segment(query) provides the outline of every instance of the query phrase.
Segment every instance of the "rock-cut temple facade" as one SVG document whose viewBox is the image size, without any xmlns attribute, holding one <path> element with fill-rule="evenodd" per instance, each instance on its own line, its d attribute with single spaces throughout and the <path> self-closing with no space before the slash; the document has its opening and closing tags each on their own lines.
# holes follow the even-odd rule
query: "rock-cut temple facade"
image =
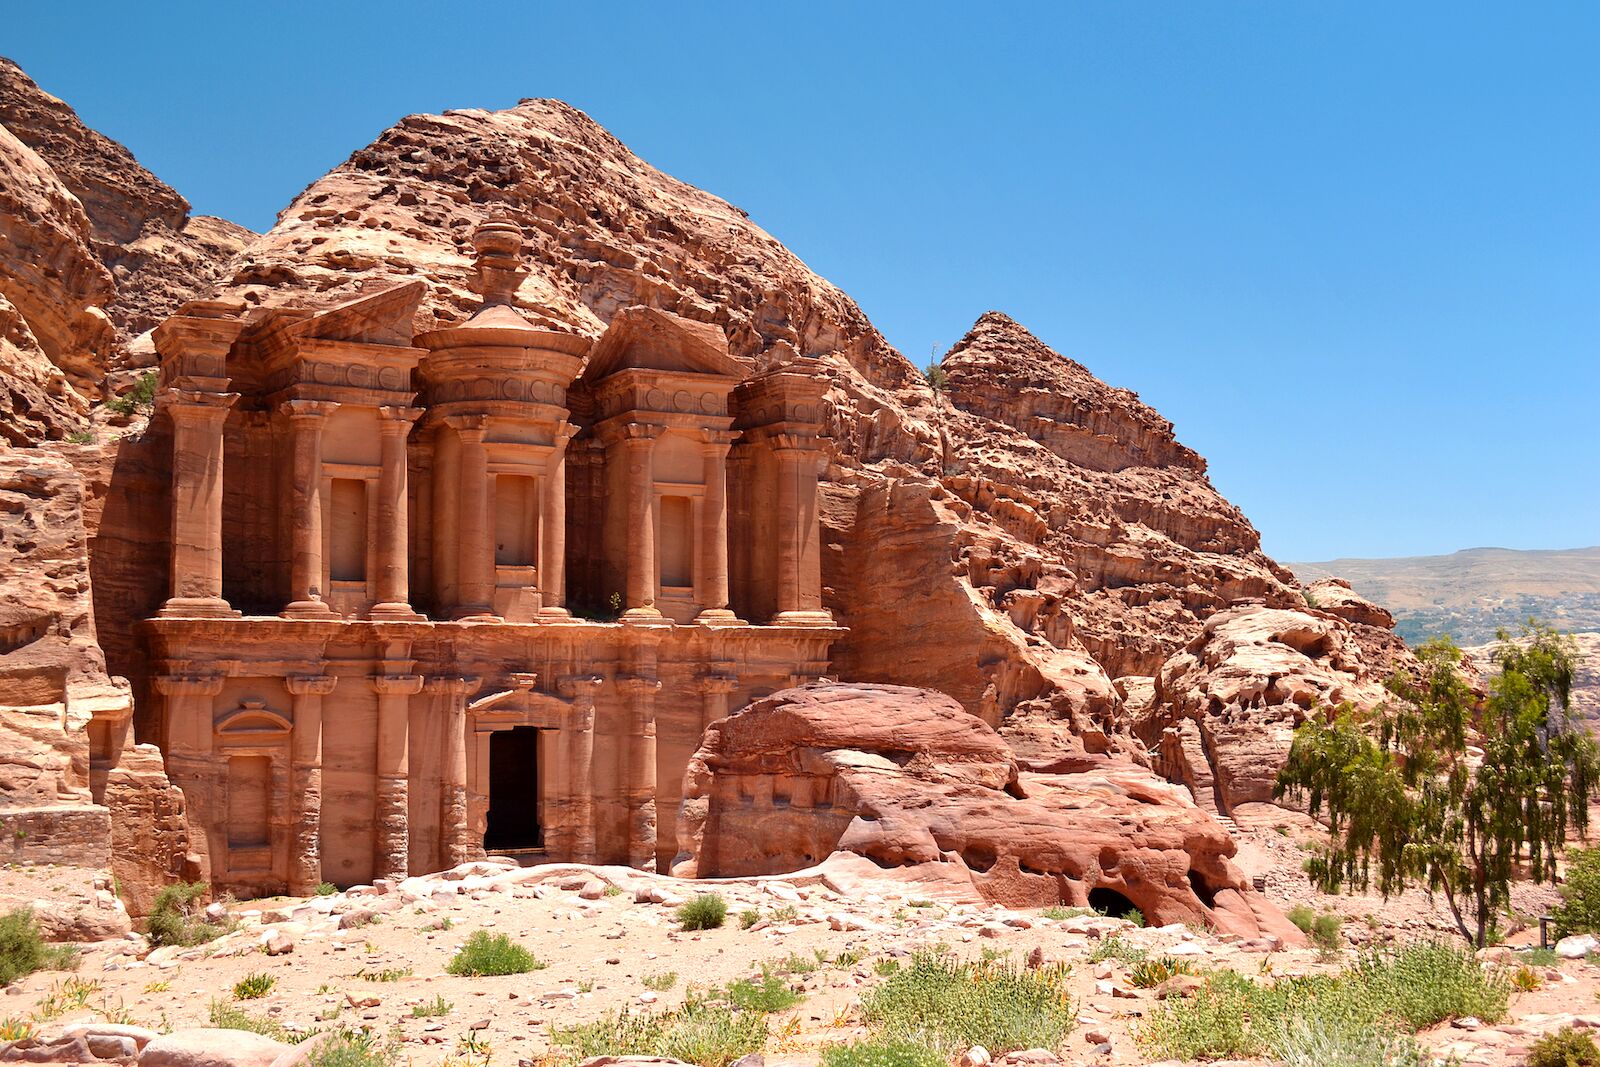
<svg viewBox="0 0 1600 1067">
<path fill-rule="evenodd" d="M 823 675 L 840 630 L 822 604 L 816 486 L 828 443 L 819 436 L 825 380 L 800 359 L 763 369 L 731 355 L 721 328 L 638 306 L 619 311 L 599 339 L 538 328 L 514 308 L 522 236 L 512 223 L 488 222 L 474 234 L 482 305 L 465 323 L 412 336 L 423 280 L 317 310 L 192 301 L 154 332 L 161 365 L 156 412 L 172 432 L 170 598 L 141 628 L 153 671 L 154 706 L 145 724 L 160 742 L 170 779 L 182 789 L 201 872 L 219 891 L 310 894 L 321 881 L 347 885 L 440 869 L 486 853 L 663 868 L 671 861 L 683 774 L 705 725 L 754 698 Z"/>
</svg>

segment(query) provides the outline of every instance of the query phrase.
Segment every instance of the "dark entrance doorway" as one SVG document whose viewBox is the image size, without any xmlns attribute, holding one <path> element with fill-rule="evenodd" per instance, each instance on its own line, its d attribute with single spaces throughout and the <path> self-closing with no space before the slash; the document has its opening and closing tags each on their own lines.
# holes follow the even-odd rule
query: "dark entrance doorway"
<svg viewBox="0 0 1600 1067">
<path fill-rule="evenodd" d="M 1119 918 L 1126 918 L 1133 914 L 1138 914 L 1138 909 L 1126 896 L 1116 890 L 1105 887 L 1096 887 L 1089 892 L 1088 899 L 1089 906 L 1100 913 Z"/>
<path fill-rule="evenodd" d="M 483 848 L 491 852 L 511 852 L 535 850 L 544 847 L 539 815 L 538 754 L 538 729 L 531 727 L 516 727 L 509 730 L 497 731 L 490 736 L 489 769 L 489 804 Z"/>
</svg>

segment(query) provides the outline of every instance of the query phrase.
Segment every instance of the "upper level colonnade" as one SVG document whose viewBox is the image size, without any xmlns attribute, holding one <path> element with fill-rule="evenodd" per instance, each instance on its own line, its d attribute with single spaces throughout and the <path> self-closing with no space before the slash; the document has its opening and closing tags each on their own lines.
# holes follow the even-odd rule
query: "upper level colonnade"
<svg viewBox="0 0 1600 1067">
<path fill-rule="evenodd" d="M 598 339 L 536 327 L 515 308 L 513 295 L 522 276 L 520 229 L 496 220 L 474 233 L 481 305 L 464 323 L 412 336 L 412 322 L 427 283 L 416 279 L 324 309 L 257 308 L 226 301 L 190 301 L 154 332 L 160 365 L 158 417 L 170 420 L 172 443 L 170 592 L 160 618 L 280 617 L 292 620 L 411 622 L 461 620 L 572 625 L 590 617 L 644 624 L 832 626 L 821 600 L 817 483 L 826 458 L 819 432 L 826 381 L 801 358 L 763 370 L 731 354 L 721 328 L 641 306 L 621 310 Z"/>
</svg>

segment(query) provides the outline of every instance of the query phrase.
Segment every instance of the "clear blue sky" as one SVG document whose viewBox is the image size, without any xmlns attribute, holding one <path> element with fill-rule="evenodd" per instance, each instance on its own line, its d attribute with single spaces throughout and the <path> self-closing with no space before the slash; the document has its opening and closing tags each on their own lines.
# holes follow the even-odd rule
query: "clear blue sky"
<svg viewBox="0 0 1600 1067">
<path fill-rule="evenodd" d="M 406 113 L 559 96 L 590 113 L 656 166 L 728 198 L 858 300 L 891 341 L 919 363 L 956 341 L 983 310 L 1001 308 L 1111 383 L 1134 389 L 1176 423 L 1180 438 L 1210 459 L 1213 482 L 1251 517 L 1278 559 L 1424 554 L 1472 546 L 1571 547 L 1600 541 L 1600 3 L 1062 3 L 974 13 L 979 5 L 767 4 L 10 4 L 0 31 L 0 49 L 207 212 L 262 229 L 297 192 Z"/>
</svg>

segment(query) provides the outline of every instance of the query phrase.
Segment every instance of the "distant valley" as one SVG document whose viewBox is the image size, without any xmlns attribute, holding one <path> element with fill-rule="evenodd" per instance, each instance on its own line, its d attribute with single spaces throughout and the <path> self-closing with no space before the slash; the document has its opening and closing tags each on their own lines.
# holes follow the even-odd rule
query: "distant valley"
<svg viewBox="0 0 1600 1067">
<path fill-rule="evenodd" d="M 1569 632 L 1600 631 L 1600 546 L 1576 549 L 1524 551 L 1496 548 L 1473 548 L 1446 555 L 1374 559 L 1344 559 L 1288 565 L 1304 583 L 1332 575 L 1348 580 L 1355 590 L 1394 613 L 1397 631 L 1410 645 L 1446 633 L 1463 646 L 1479 645 L 1492 641 L 1500 627 L 1515 632 L 1530 616 Z"/>
</svg>

